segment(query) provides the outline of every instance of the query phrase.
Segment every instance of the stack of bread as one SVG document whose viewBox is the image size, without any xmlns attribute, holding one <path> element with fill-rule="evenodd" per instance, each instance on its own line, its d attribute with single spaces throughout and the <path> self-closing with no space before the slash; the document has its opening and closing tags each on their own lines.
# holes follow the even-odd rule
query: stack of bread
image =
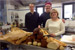
<svg viewBox="0 0 75 50">
<path fill-rule="evenodd" d="M 2 38 L 5 38 L 3 39 L 13 44 L 18 44 L 16 45 L 22 44 L 26 44 L 31 45 L 38 46 L 46 48 L 55 49 L 53 50 L 61 49 L 59 50 L 64 50 L 64 47 L 67 46 L 66 44 L 60 41 L 55 39 L 56 38 L 44 36 L 45 35 L 49 34 L 44 30 L 40 28 L 38 28 L 34 29 L 33 34 L 22 30 L 18 28 L 11 28 L 11 32 L 10 32 L 7 34 L 2 36 Z"/>
<path fill-rule="evenodd" d="M 6 34 L 0 37 L 3 37 L 1 38 L 0 38 L 1 40 L 5 40 L 13 44 L 19 44 L 29 36 L 33 33 L 31 33 L 27 32 L 16 27 L 10 29 L 12 30 Z"/>
<path fill-rule="evenodd" d="M 34 28 L 33 34 L 28 37 L 23 43 L 25 42 L 25 44 L 31 45 L 38 46 L 46 48 L 55 49 L 53 50 L 61 49 L 59 50 L 64 50 L 64 47 L 67 46 L 66 44 L 60 41 L 55 39 L 56 38 L 44 36 L 44 33 L 41 31 L 40 33 L 40 28 L 36 28 L 35 30 Z"/>
</svg>

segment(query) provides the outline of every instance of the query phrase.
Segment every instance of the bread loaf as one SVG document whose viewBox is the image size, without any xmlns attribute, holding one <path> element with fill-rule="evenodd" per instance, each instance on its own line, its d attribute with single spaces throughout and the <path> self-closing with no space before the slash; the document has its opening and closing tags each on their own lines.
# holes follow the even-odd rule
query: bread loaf
<svg viewBox="0 0 75 50">
<path fill-rule="evenodd" d="M 55 42 L 50 42 L 47 44 L 47 48 L 54 49 L 56 50 L 57 48 L 58 50 L 59 44 Z"/>
</svg>

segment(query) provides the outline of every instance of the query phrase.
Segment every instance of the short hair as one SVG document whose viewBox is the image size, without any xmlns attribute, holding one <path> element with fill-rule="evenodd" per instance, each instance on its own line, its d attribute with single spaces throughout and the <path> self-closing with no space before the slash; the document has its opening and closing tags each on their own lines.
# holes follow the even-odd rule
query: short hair
<svg viewBox="0 0 75 50">
<path fill-rule="evenodd" d="M 32 3 L 30 3 L 29 6 L 31 5 L 35 5 Z"/>
<path fill-rule="evenodd" d="M 57 13 L 57 18 L 59 14 L 57 10 L 56 9 L 52 9 L 50 12 L 50 16 L 52 16 L 52 13 L 55 12 Z"/>
</svg>

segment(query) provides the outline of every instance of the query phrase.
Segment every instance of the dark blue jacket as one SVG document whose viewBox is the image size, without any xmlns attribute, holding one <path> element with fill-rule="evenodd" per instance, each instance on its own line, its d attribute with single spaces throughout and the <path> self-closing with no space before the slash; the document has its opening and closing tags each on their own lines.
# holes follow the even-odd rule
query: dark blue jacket
<svg viewBox="0 0 75 50">
<path fill-rule="evenodd" d="M 39 14 L 36 12 L 33 13 L 33 14 L 30 12 L 26 14 L 25 17 L 25 26 L 29 31 L 33 31 L 37 26 L 38 28 L 38 24 Z"/>
<path fill-rule="evenodd" d="M 50 19 L 50 12 L 48 13 L 44 12 L 43 15 L 42 13 L 39 19 L 39 25 L 43 24 L 43 27 L 45 27 L 45 22 L 46 24 L 47 19 Z"/>
</svg>

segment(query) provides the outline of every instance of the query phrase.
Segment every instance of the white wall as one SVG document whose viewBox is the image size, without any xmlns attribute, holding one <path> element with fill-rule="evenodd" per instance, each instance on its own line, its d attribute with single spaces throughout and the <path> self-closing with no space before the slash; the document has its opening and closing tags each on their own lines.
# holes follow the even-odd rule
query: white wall
<svg viewBox="0 0 75 50">
<path fill-rule="evenodd" d="M 17 10 L 18 16 L 19 14 L 19 19 L 22 19 L 24 21 L 18 23 L 22 23 L 25 24 L 25 17 L 26 13 L 30 12 L 28 5 L 27 7 L 20 7 L 18 12 Z"/>
<path fill-rule="evenodd" d="M 29 10 L 25 10 L 23 11 L 17 11 L 18 15 L 19 15 L 19 19 L 22 19 L 23 21 L 19 23 L 25 23 L 25 14 L 29 12 Z"/>
<path fill-rule="evenodd" d="M 14 6 L 9 4 L 7 4 L 7 21 L 11 23 L 11 13 L 13 12 L 15 16 L 15 13 L 18 13 L 19 17 L 19 19 L 22 19 L 24 21 L 20 22 L 18 23 L 25 23 L 25 14 L 29 12 L 29 7 L 28 6 L 26 7 L 21 7 L 20 6 L 19 11 L 14 10 Z M 52 4 L 53 9 L 57 9 L 57 10 L 59 13 L 59 17 L 62 18 L 62 4 L 60 3 L 56 4 Z"/>
<path fill-rule="evenodd" d="M 9 22 L 10 24 L 11 20 L 11 12 L 15 12 L 13 10 L 9 11 L 9 9 L 14 9 L 14 6 L 9 4 L 6 5 L 7 9 L 7 22 Z"/>
<path fill-rule="evenodd" d="M 56 9 L 57 10 L 59 14 L 59 18 L 63 19 L 62 18 L 62 3 L 58 3 L 56 4 L 52 4 L 52 9 Z"/>
<path fill-rule="evenodd" d="M 19 20 L 19 23 L 25 23 L 25 14 L 29 12 L 29 8 L 27 7 L 22 7 L 18 10 L 15 10 L 14 6 L 9 4 L 5 5 L 7 6 L 7 22 L 11 23 L 11 13 L 13 12 L 15 18 L 15 14 L 18 13 L 19 17 L 19 19 L 22 19 L 24 21 L 20 22 Z"/>
</svg>

